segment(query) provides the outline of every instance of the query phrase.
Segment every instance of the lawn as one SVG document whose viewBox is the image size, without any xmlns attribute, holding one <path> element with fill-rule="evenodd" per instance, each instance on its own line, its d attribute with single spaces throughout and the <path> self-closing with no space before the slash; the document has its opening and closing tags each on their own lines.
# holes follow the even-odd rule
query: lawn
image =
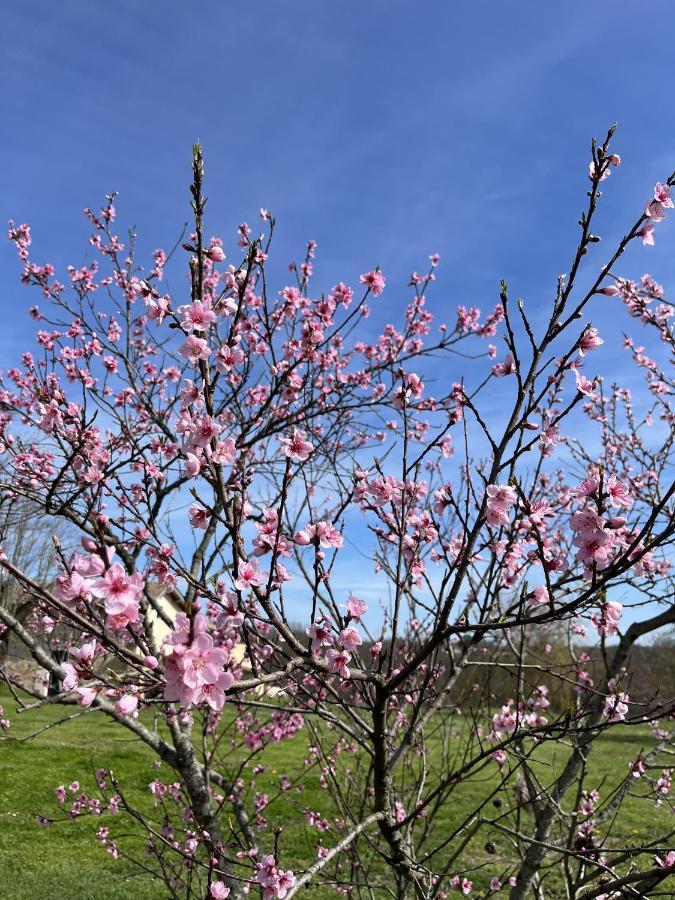
<svg viewBox="0 0 675 900">
<path fill-rule="evenodd" d="M 55 804 L 53 788 L 77 779 L 92 793 L 96 768 L 112 769 L 124 786 L 127 799 L 140 808 L 149 808 L 152 801 L 147 786 L 155 777 L 174 780 L 165 767 L 156 772 L 151 753 L 99 713 L 92 712 L 54 728 L 49 728 L 28 741 L 18 740 L 76 710 L 48 706 L 16 716 L 12 699 L 0 694 L 0 701 L 12 722 L 11 739 L 0 743 L 0 896 L 16 900 L 66 897 L 70 900 L 109 900 L 133 896 L 139 900 L 168 896 L 163 886 L 123 858 L 113 860 L 94 837 L 99 824 L 113 824 L 118 838 L 122 819 L 86 817 L 74 822 L 60 822 L 48 827 L 38 826 L 37 816 L 63 817 L 63 808 Z M 654 743 L 647 729 L 618 729 L 599 739 L 591 759 L 592 775 L 605 794 L 625 776 L 629 760 Z M 281 841 L 284 867 L 298 870 L 315 858 L 314 848 L 320 839 L 328 848 L 334 840 L 330 833 L 321 836 L 298 816 L 290 800 L 270 819 L 285 826 Z M 490 860 L 489 872 L 499 871 L 510 862 L 507 839 L 495 831 L 491 838 L 494 845 L 488 857 L 485 832 L 467 845 L 452 870 L 470 875 L 477 886 L 486 886 L 488 871 L 472 873 L 473 867 Z M 641 843 L 657 833 L 667 820 L 667 812 L 654 809 L 652 803 L 629 799 L 624 806 L 616 839 L 624 844 Z M 280 772 L 292 773 L 306 756 L 307 738 L 302 732 L 296 738 L 269 747 L 263 757 L 268 770 L 257 777 L 256 789 L 274 795 Z M 477 796 L 486 796 L 495 784 L 496 765 L 465 784 L 459 785 L 436 824 L 439 837 L 460 824 Z M 302 807 L 329 813 L 328 796 L 319 784 L 318 775 L 309 775 L 301 801 Z M 538 761 L 541 772 L 557 770 L 565 750 L 549 743 Z M 118 842 L 120 849 L 142 858 L 143 840 L 131 825 Z M 321 888 L 311 891 L 311 897 L 335 896 Z"/>
</svg>

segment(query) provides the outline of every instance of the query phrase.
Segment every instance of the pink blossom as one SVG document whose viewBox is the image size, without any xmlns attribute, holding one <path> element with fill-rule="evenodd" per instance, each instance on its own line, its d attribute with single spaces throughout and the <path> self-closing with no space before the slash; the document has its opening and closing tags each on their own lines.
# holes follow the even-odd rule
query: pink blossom
<svg viewBox="0 0 675 900">
<path fill-rule="evenodd" d="M 540 585 L 532 591 L 529 597 L 531 603 L 535 605 L 549 605 L 551 601 L 550 595 L 545 585 Z"/>
<path fill-rule="evenodd" d="M 209 891 L 211 900 L 224 900 L 230 895 L 230 888 L 223 882 L 219 881 L 215 881 L 211 883 Z"/>
<path fill-rule="evenodd" d="M 352 653 L 362 644 L 362 638 L 355 628 L 351 627 L 347 627 L 341 631 L 338 637 L 338 644 L 344 649 Z"/>
<path fill-rule="evenodd" d="M 573 530 L 577 532 L 585 539 L 591 539 L 604 531 L 605 523 L 604 519 L 591 509 L 584 509 L 574 513 L 570 520 L 570 525 Z"/>
<path fill-rule="evenodd" d="M 138 696 L 131 694 L 125 694 L 115 703 L 115 712 L 121 716 L 135 716 L 138 705 Z"/>
<path fill-rule="evenodd" d="M 516 369 L 514 359 L 511 353 L 508 353 L 503 362 L 492 365 L 492 372 L 497 377 L 503 377 L 515 373 Z"/>
<path fill-rule="evenodd" d="M 230 372 L 236 366 L 242 363 L 245 358 L 243 351 L 237 346 L 232 346 L 225 344 L 218 349 L 216 356 L 216 368 L 221 372 L 225 373 Z"/>
<path fill-rule="evenodd" d="M 644 213 L 651 221 L 652 223 L 656 224 L 662 222 L 666 217 L 664 206 L 656 200 L 648 200 L 645 206 Z M 642 235 L 647 226 L 640 233 Z"/>
<path fill-rule="evenodd" d="M 366 603 L 362 600 L 353 595 L 350 594 L 347 605 L 347 612 L 352 619 L 358 622 L 365 614 L 368 608 Z"/>
<path fill-rule="evenodd" d="M 205 332 L 210 326 L 216 322 L 216 316 L 209 304 L 201 301 L 195 301 L 190 305 L 181 307 L 178 311 L 181 316 L 181 325 L 188 332 L 194 330 Z"/>
<path fill-rule="evenodd" d="M 196 455 L 192 453 L 187 453 L 186 455 L 185 474 L 190 478 L 194 478 L 198 477 L 201 471 L 202 464 L 200 458 Z"/>
<path fill-rule="evenodd" d="M 260 572 L 258 564 L 255 560 L 246 562 L 240 565 L 237 579 L 234 582 L 235 587 L 241 591 L 253 586 L 257 587 L 263 584 L 267 577 L 266 573 Z"/>
<path fill-rule="evenodd" d="M 587 396 L 591 396 L 596 382 L 590 380 L 577 369 L 575 371 L 575 378 L 577 391 Z"/>
<path fill-rule="evenodd" d="M 378 268 L 360 276 L 360 282 L 366 286 L 374 296 L 380 296 L 384 290 L 385 284 L 385 279 L 382 273 Z"/>
<path fill-rule="evenodd" d="M 205 250 L 205 254 L 211 261 L 216 262 L 223 262 L 226 257 L 224 252 L 222 248 L 219 244 L 213 243 L 209 248 Z"/>
<path fill-rule="evenodd" d="M 351 656 L 347 651 L 331 648 L 326 651 L 326 660 L 328 664 L 328 668 L 331 673 L 339 674 L 344 679 L 350 679 L 350 672 L 348 666 Z"/>
<path fill-rule="evenodd" d="M 309 457 L 313 449 L 312 443 L 306 439 L 304 432 L 294 428 L 290 437 L 285 436 L 279 439 L 284 448 L 283 453 L 290 459 L 297 462 L 306 461 Z"/>
<path fill-rule="evenodd" d="M 637 232 L 637 235 L 641 237 L 643 242 L 643 245 L 648 246 L 654 246 L 655 242 L 654 237 L 654 225 L 651 223 L 646 223 L 640 231 Z"/>
<path fill-rule="evenodd" d="M 633 501 L 627 486 L 612 475 L 608 478 L 607 489 L 611 504 L 615 507 L 620 507 L 629 508 L 633 505 Z"/>
<path fill-rule="evenodd" d="M 627 704 L 628 699 L 628 695 L 622 691 L 618 693 L 607 696 L 603 710 L 603 716 L 610 722 L 614 723 L 624 721 L 629 708 Z"/>
<path fill-rule="evenodd" d="M 107 614 L 112 615 L 126 614 L 133 621 L 138 613 L 138 601 L 143 591 L 144 583 L 142 576 L 137 572 L 129 577 L 120 563 L 113 563 L 101 578 L 94 582 L 91 588 L 91 594 L 103 600 Z M 136 611 L 135 616 L 132 612 L 135 605 Z"/>
<path fill-rule="evenodd" d="M 303 529 L 296 533 L 294 540 L 297 544 L 306 545 L 317 543 L 322 547 L 327 548 L 331 547 L 340 548 L 343 546 L 343 538 L 341 533 L 329 522 L 319 522 L 315 524 L 309 524 Z"/>
<path fill-rule="evenodd" d="M 554 446 L 558 444 L 560 440 L 560 433 L 558 425 L 550 425 L 545 428 L 539 436 L 541 443 L 547 446 Z"/>
<path fill-rule="evenodd" d="M 208 343 L 205 339 L 200 338 L 193 334 L 190 334 L 178 350 L 179 354 L 188 360 L 192 365 L 196 365 L 200 361 L 208 359 L 211 353 Z"/>
<path fill-rule="evenodd" d="M 183 680 L 188 687 L 196 688 L 204 684 L 215 683 L 228 657 L 227 650 L 214 648 L 212 637 L 205 633 L 197 635 L 183 657 Z"/>
<path fill-rule="evenodd" d="M 579 349 L 582 356 L 587 352 L 596 348 L 604 344 L 604 340 L 600 337 L 596 328 L 589 326 L 584 332 L 579 342 Z"/>
<path fill-rule="evenodd" d="M 203 507 L 194 505 L 189 509 L 190 524 L 194 528 L 206 529 L 208 527 L 210 520 L 210 512 Z"/>
<path fill-rule="evenodd" d="M 314 654 L 319 653 L 322 647 L 333 646 L 333 637 L 331 627 L 329 621 L 325 618 L 313 623 L 307 628 L 306 633 L 311 639 L 311 649 Z"/>
<path fill-rule="evenodd" d="M 205 702 L 213 711 L 218 711 L 222 709 L 226 699 L 225 694 L 231 688 L 234 683 L 234 678 L 231 672 L 227 671 L 222 671 L 218 675 L 215 681 L 201 684 L 195 689 L 192 698 L 192 704 L 199 705 Z"/>
<path fill-rule="evenodd" d="M 498 505 L 507 508 L 513 505 L 517 502 L 517 495 L 515 489 L 506 485 L 490 484 L 487 488 L 488 502 L 494 505 Z"/>
<path fill-rule="evenodd" d="M 670 189 L 668 186 L 659 182 L 655 184 L 654 193 L 654 199 L 666 208 L 673 208 L 673 201 L 671 197 Z"/>
</svg>

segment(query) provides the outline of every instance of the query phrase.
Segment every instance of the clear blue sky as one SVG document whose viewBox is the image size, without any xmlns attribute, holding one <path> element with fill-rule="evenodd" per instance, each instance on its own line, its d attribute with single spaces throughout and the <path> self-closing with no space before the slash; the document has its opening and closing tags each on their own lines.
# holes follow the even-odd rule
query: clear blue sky
<svg viewBox="0 0 675 900">
<path fill-rule="evenodd" d="M 141 248 L 171 245 L 187 215 L 190 145 L 200 138 L 207 154 L 208 227 L 228 238 L 239 220 L 254 221 L 259 206 L 270 207 L 279 221 L 278 262 L 298 257 L 307 238 L 319 241 L 318 269 L 322 289 L 340 278 L 353 283 L 361 272 L 379 263 L 389 279 L 383 310 L 404 303 L 406 276 L 436 250 L 443 258 L 436 300 L 449 310 L 459 303 L 493 307 L 502 275 L 535 310 L 550 300 L 557 274 L 568 269 L 585 192 L 590 139 L 618 120 L 617 148 L 625 162 L 607 185 L 603 223 L 608 241 L 640 209 L 653 182 L 668 175 L 675 164 L 674 61 L 671 45 L 675 8 L 670 0 L 569 3 L 372 0 L 325 2 L 196 3 L 82 0 L 23 0 L 0 11 L 0 217 L 32 224 L 35 260 L 80 264 L 86 249 L 82 207 L 98 205 L 107 191 L 118 190 L 120 221 L 137 224 Z M 0 368 L 14 363 L 34 328 L 22 311 L 40 299 L 20 286 L 14 250 L 0 242 Z M 635 278 L 647 270 L 667 283 L 675 273 L 673 230 L 666 223 L 657 230 L 657 248 L 632 252 L 624 271 Z M 607 341 L 605 360 L 620 354 L 617 342 Z M 599 313 L 599 327 L 611 330 L 612 315 Z"/>
</svg>

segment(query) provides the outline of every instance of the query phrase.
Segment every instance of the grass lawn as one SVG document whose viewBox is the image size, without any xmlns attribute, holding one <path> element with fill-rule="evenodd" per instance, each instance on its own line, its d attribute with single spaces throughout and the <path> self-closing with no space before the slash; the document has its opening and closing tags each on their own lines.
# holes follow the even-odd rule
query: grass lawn
<svg viewBox="0 0 675 900">
<path fill-rule="evenodd" d="M 64 812 L 54 801 L 53 788 L 78 779 L 89 793 L 94 793 L 94 771 L 99 768 L 113 769 L 123 786 L 128 800 L 140 808 L 149 808 L 152 802 L 147 786 L 157 776 L 168 782 L 174 779 L 163 765 L 158 774 L 150 751 L 96 711 L 45 731 L 27 742 L 17 740 L 78 709 L 48 706 L 20 715 L 14 714 L 15 703 L 4 693 L 0 701 L 12 723 L 9 740 L 0 741 L 0 897 L 10 900 L 35 900 L 39 898 L 81 900 L 107 900 L 132 897 L 138 899 L 167 897 L 165 887 L 124 859 L 113 860 L 94 837 L 98 825 L 110 825 L 120 849 L 142 859 L 144 842 L 131 824 L 122 838 L 119 830 L 128 821 L 106 815 L 42 827 L 35 824 L 38 814 L 56 818 Z M 328 794 L 319 786 L 318 774 L 310 774 L 301 798 L 290 794 L 288 803 L 275 808 L 272 823 L 285 825 L 281 842 L 283 866 L 298 871 L 315 859 L 314 847 L 320 839 L 326 848 L 334 844 L 335 834 L 320 835 L 308 826 L 292 804 L 329 814 Z M 592 775 L 604 795 L 626 775 L 628 761 L 654 744 L 648 729 L 617 729 L 599 739 L 591 758 Z M 508 839 L 502 834 L 481 832 L 480 837 L 467 844 L 452 870 L 472 878 L 476 886 L 486 887 L 490 874 L 504 869 L 510 862 Z M 627 799 L 615 839 L 623 845 L 643 843 L 664 828 L 668 818 L 666 810 L 656 810 L 650 802 Z M 299 768 L 306 754 L 307 736 L 301 732 L 295 739 L 270 746 L 256 762 L 264 762 L 268 769 L 256 779 L 256 790 L 275 794 L 280 772 L 291 774 Z M 438 840 L 459 824 L 478 797 L 487 795 L 496 782 L 496 766 L 458 786 L 436 822 Z M 541 773 L 557 771 L 566 750 L 549 743 L 537 762 Z M 310 891 L 312 897 L 335 896 L 323 887 Z M 473 867 L 489 860 L 489 869 L 472 874 Z M 485 847 L 488 836 L 494 841 L 494 851 L 489 857 Z M 495 811 L 491 804 L 485 811 L 489 815 Z"/>
</svg>

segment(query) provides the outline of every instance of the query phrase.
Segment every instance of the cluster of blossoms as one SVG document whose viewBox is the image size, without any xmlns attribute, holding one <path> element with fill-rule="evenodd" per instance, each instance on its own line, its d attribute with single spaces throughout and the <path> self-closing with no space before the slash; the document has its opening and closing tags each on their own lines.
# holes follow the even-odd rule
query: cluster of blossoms
<svg viewBox="0 0 675 900">
<path fill-rule="evenodd" d="M 608 681 L 608 694 L 605 700 L 603 711 L 603 716 L 610 722 L 614 723 L 624 721 L 629 708 L 628 705 L 629 697 L 627 693 L 617 690 L 618 684 L 618 678 L 613 678 Z"/>
<path fill-rule="evenodd" d="M 623 605 L 617 601 L 606 601 L 601 604 L 599 613 L 594 612 L 591 616 L 591 621 L 595 626 L 600 637 L 611 636 L 618 633 L 621 616 L 623 609 Z"/>
<path fill-rule="evenodd" d="M 665 797 L 670 793 L 672 787 L 673 771 L 672 769 L 663 769 L 655 784 L 655 789 L 656 795 L 655 806 L 661 806 Z"/>
<path fill-rule="evenodd" d="M 291 870 L 285 871 L 277 867 L 277 862 L 274 856 L 270 854 L 265 857 L 257 864 L 255 878 L 256 883 L 262 887 L 263 900 L 283 899 L 291 888 L 295 885 L 296 879 Z"/>
<path fill-rule="evenodd" d="M 509 522 L 509 511 L 517 502 L 517 493 L 513 487 L 506 485 L 490 484 L 487 488 L 487 506 L 486 517 L 488 524 L 494 527 L 508 526 Z"/>
<path fill-rule="evenodd" d="M 577 826 L 577 834 L 583 846 L 588 846 L 592 844 L 592 836 L 595 831 L 596 823 L 593 817 L 600 799 L 600 793 L 596 790 L 582 790 L 580 801 L 576 819 L 580 819 Z"/>
<path fill-rule="evenodd" d="M 350 671 L 348 667 L 353 654 L 363 643 L 361 636 L 350 622 L 358 622 L 367 610 L 367 604 L 352 595 L 349 598 L 347 606 L 347 625 L 336 634 L 329 619 L 325 616 L 311 624 L 306 631 L 311 640 L 311 647 L 312 653 L 318 656 L 325 654 L 325 659 L 330 673 L 339 675 L 341 679 L 348 680 L 350 676 Z"/>
<path fill-rule="evenodd" d="M 546 685 L 539 685 L 534 692 L 525 702 L 517 704 L 511 697 L 492 718 L 492 731 L 488 736 L 490 740 L 499 741 L 519 728 L 536 729 L 546 725 L 548 720 L 542 711 L 550 707 L 551 703 L 548 697 L 549 690 Z M 496 751 L 494 758 L 502 765 L 506 758 L 504 751 Z"/>
<path fill-rule="evenodd" d="M 570 520 L 570 525 L 575 535 L 572 543 L 578 548 L 576 558 L 584 565 L 584 576 L 590 581 L 594 572 L 605 568 L 617 549 L 621 549 L 627 545 L 628 536 L 625 531 L 627 520 L 621 516 L 604 517 L 600 511 L 604 508 L 605 501 L 615 508 L 630 508 L 633 502 L 628 487 L 611 474 L 604 485 L 598 473 L 591 473 L 578 488 L 576 492 L 577 498 L 584 502 L 584 506 L 573 514 Z"/>
<path fill-rule="evenodd" d="M 234 674 L 225 668 L 231 656 L 225 647 L 215 647 L 213 639 L 207 632 L 208 624 L 205 617 L 199 613 L 191 617 L 179 612 L 172 632 L 165 638 L 164 653 L 164 665 L 166 681 L 164 692 L 165 700 L 179 702 L 184 707 L 197 706 L 205 703 L 214 711 L 222 710 L 225 700 L 225 693 L 234 685 Z"/>
<path fill-rule="evenodd" d="M 643 244 L 653 246 L 655 242 L 654 235 L 655 224 L 659 223 L 665 219 L 666 215 L 665 209 L 673 209 L 673 202 L 670 195 L 670 187 L 661 183 L 657 183 L 654 188 L 653 196 L 646 201 L 644 211 L 644 215 L 647 220 L 637 234 L 642 238 Z"/>
<path fill-rule="evenodd" d="M 99 552 L 91 539 L 83 538 L 83 544 L 90 552 L 84 556 L 75 554 L 70 562 L 68 572 L 57 577 L 54 594 L 61 600 L 73 607 L 78 604 L 98 600 L 102 600 L 106 618 L 106 626 L 118 632 L 137 624 L 139 618 L 140 600 L 143 594 L 145 583 L 141 574 L 137 572 L 129 575 L 120 563 L 112 562 L 115 550 L 111 547 Z"/>
</svg>

